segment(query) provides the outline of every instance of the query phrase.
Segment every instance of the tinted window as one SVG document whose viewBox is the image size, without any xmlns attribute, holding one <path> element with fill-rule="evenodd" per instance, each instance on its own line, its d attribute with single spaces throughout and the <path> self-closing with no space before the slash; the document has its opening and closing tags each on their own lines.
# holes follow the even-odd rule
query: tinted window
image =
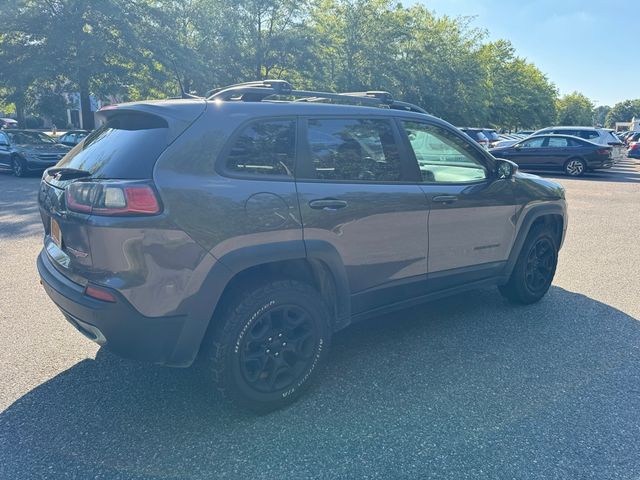
<svg viewBox="0 0 640 480">
<path fill-rule="evenodd" d="M 140 114 L 121 114 L 110 119 L 102 126 L 90 134 L 82 146 L 73 149 L 57 166 L 85 170 L 91 172 L 95 178 L 121 178 L 126 179 L 151 178 L 153 167 L 157 159 L 167 145 L 167 137 L 168 129 L 166 123 L 161 118 Z"/>
<path fill-rule="evenodd" d="M 263 175 L 293 176 L 295 157 L 295 120 L 266 120 L 253 123 L 245 127 L 235 139 L 226 160 L 226 167 L 229 171 Z"/>
<path fill-rule="evenodd" d="M 329 180 L 348 181 L 392 182 L 401 180 L 399 154 L 390 122 L 383 120 L 361 119 L 310 119 L 308 123 L 308 140 L 316 178 Z"/>
<path fill-rule="evenodd" d="M 599 136 L 598 132 L 594 131 L 586 130 L 581 130 L 583 131 L 579 131 L 577 136 L 588 140 L 592 140 L 598 138 L 599 138 Z"/>
<path fill-rule="evenodd" d="M 522 142 L 518 145 L 522 148 L 541 148 L 543 143 L 545 139 L 546 138 L 542 137 L 540 138 L 536 138 Z"/>
<path fill-rule="evenodd" d="M 559 138 L 554 137 L 550 137 L 548 142 L 547 147 L 552 148 L 561 148 L 571 146 L 570 140 L 566 138 L 559 137 Z"/>
<path fill-rule="evenodd" d="M 423 183 L 463 183 L 474 182 L 485 179 L 487 175 L 486 170 L 479 158 L 476 149 L 463 139 L 443 128 L 432 125 L 414 122 L 402 122 L 412 147 L 421 172 Z"/>
</svg>

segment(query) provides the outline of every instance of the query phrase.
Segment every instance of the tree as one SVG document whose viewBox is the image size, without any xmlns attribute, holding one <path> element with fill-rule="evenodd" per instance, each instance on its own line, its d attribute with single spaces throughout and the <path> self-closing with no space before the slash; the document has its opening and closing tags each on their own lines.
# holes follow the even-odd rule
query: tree
<svg viewBox="0 0 640 480">
<path fill-rule="evenodd" d="M 635 100 L 628 100 L 615 104 L 606 117 L 605 123 L 608 128 L 613 128 L 616 122 L 629 122 L 634 118 L 640 118 L 640 98 Z"/>
<path fill-rule="evenodd" d="M 557 92 L 556 88 L 534 65 L 515 55 L 515 50 L 510 42 L 501 40 L 484 45 L 480 53 L 483 64 L 487 71 L 487 88 L 489 93 L 488 114 L 491 123 L 495 126 L 507 127 L 512 129 L 525 128 L 536 128 L 548 125 L 555 120 Z"/>
<path fill-rule="evenodd" d="M 589 126 L 593 124 L 593 120 L 594 104 L 584 95 L 578 92 L 574 92 L 558 99 L 556 104 L 557 106 L 557 119 L 556 121 L 558 125 L 577 126 Z"/>
<path fill-rule="evenodd" d="M 127 79 L 131 69 L 136 61 L 144 61 L 147 43 L 139 27 L 147 24 L 146 19 L 153 16 L 155 10 L 151 2 L 118 0 L 87 1 L 83 0 L 11 0 L 4 3 L 0 13 L 2 17 L 7 37 L 13 40 L 3 42 L 2 53 L 11 52 L 7 45 L 24 53 L 12 62 L 14 69 L 34 73 L 29 79 L 25 73 L 17 90 L 23 90 L 31 83 L 39 78 L 48 78 L 61 75 L 72 81 L 80 94 L 82 120 L 85 128 L 93 128 L 93 117 L 90 104 L 90 94 L 118 89 Z M 31 64 L 42 70 L 34 72 Z"/>
<path fill-rule="evenodd" d="M 593 122 L 595 126 L 604 126 L 606 122 L 606 118 L 611 110 L 611 107 L 606 105 L 595 107 L 594 112 L 594 118 Z"/>
</svg>

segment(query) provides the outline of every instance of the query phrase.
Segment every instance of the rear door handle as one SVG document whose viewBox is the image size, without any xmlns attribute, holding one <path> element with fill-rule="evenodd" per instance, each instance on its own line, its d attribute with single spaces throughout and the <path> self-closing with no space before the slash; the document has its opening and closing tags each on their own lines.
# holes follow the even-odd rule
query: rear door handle
<svg viewBox="0 0 640 480">
<path fill-rule="evenodd" d="M 326 199 L 311 200 L 309 203 L 310 208 L 318 210 L 335 211 L 347 207 L 347 202 L 342 200 L 328 198 Z"/>
<path fill-rule="evenodd" d="M 458 200 L 458 197 L 454 195 L 443 195 L 439 196 L 436 196 L 432 198 L 433 202 L 439 203 L 443 203 L 447 204 L 448 203 L 452 203 Z"/>
</svg>

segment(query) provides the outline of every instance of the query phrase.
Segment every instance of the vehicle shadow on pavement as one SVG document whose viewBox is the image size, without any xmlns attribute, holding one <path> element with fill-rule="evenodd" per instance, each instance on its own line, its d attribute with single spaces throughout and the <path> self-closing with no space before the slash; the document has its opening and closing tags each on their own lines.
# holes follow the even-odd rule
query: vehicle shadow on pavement
<svg viewBox="0 0 640 480">
<path fill-rule="evenodd" d="M 36 235 L 42 235 L 42 225 L 39 213 L 37 200 L 39 179 L 35 178 L 16 178 L 5 173 L 0 173 L 0 239 Z"/>
<path fill-rule="evenodd" d="M 161 368 L 121 360 L 101 349 L 95 360 L 85 360 L 24 395 L 0 415 L 0 478 L 9 478 L 267 478 L 619 478 L 632 478 L 640 472 L 639 438 L 640 434 L 640 322 L 617 309 L 554 286 L 547 297 L 537 305 L 522 308 L 509 305 L 492 290 L 481 290 L 357 324 L 336 336 L 330 361 L 321 382 L 292 407 L 264 416 L 247 415 L 209 396 L 198 371 Z"/>
</svg>

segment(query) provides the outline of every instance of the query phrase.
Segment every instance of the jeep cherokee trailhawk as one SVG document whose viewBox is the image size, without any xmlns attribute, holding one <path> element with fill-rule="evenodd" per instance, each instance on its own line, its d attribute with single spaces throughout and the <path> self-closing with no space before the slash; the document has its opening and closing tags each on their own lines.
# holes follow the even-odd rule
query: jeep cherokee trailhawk
<svg viewBox="0 0 640 480">
<path fill-rule="evenodd" d="M 36 262 L 47 293 L 69 321 L 86 336 L 122 356 L 185 368 L 199 356 L 206 360 L 208 378 L 236 403 L 263 412 L 295 400 L 312 381 L 328 354 L 332 334 L 355 321 L 472 288 L 495 284 L 510 301 L 526 304 L 540 300 L 550 287 L 566 228 L 566 203 L 561 185 L 519 172 L 513 162 L 497 159 L 455 127 L 383 92 L 338 94 L 294 90 L 284 81 L 261 81 L 216 90 L 207 98 L 133 103 L 109 107 L 98 112 L 102 125 L 43 175 L 38 199 L 45 232 L 44 247 Z"/>
</svg>

